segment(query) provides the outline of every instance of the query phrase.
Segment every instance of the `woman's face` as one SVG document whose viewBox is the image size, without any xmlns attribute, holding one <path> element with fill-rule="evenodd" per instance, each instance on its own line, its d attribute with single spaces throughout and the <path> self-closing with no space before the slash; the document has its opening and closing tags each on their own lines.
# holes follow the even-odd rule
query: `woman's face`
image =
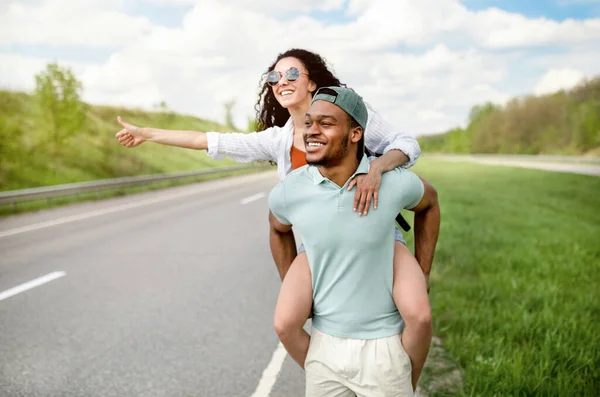
<svg viewBox="0 0 600 397">
<path fill-rule="evenodd" d="M 291 108 L 301 105 L 305 105 L 308 109 L 312 97 L 312 93 L 316 88 L 316 84 L 309 79 L 307 71 L 301 61 L 293 57 L 288 57 L 280 60 L 275 66 L 274 71 L 279 72 L 279 80 L 277 84 L 271 87 L 277 100 L 283 108 Z M 300 72 L 296 81 L 287 81 L 286 74 L 290 68 L 295 68 Z"/>
</svg>

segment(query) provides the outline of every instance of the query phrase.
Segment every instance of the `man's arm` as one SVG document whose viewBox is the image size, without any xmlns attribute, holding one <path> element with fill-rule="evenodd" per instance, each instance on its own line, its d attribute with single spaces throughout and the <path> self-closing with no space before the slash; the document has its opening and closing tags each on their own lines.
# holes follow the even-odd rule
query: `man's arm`
<svg viewBox="0 0 600 397">
<path fill-rule="evenodd" d="M 424 193 L 422 198 L 418 204 L 410 210 L 415 212 L 414 223 L 415 247 L 415 256 L 425 275 L 428 281 L 438 237 L 440 225 L 440 209 L 436 189 L 427 181 L 420 177 L 424 187 Z"/>
<path fill-rule="evenodd" d="M 297 255 L 297 250 L 294 235 L 292 231 L 292 225 L 283 224 L 269 211 L 270 235 L 270 245 L 272 256 L 275 262 L 280 275 L 281 280 L 283 280 L 293 261 Z"/>
</svg>

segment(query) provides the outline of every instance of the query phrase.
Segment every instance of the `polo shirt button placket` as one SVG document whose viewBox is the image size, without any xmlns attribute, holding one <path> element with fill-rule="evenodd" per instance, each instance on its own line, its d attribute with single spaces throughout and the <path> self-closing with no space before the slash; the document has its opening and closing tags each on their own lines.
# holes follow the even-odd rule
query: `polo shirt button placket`
<svg viewBox="0 0 600 397">
<path fill-rule="evenodd" d="M 342 200 L 342 196 L 344 188 L 343 188 L 339 190 L 338 194 L 337 203 L 337 207 L 338 211 L 343 210 L 344 208 L 341 204 Z"/>
</svg>

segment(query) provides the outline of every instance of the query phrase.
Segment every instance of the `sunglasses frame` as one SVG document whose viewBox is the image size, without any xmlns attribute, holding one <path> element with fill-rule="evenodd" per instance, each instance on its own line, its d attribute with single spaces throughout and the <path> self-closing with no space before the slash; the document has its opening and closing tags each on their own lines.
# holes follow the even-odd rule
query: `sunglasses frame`
<svg viewBox="0 0 600 397">
<path fill-rule="evenodd" d="M 285 77 L 285 78 L 288 82 L 293 83 L 297 81 L 300 77 L 303 74 L 307 76 L 310 74 L 301 71 L 296 67 L 293 66 L 288 69 L 283 74 L 279 71 L 273 70 L 266 75 L 266 81 L 269 86 L 274 87 L 280 83 L 281 79 Z M 297 79 L 292 80 L 288 79 L 287 75 L 290 70 L 291 70 L 294 69 L 298 70 L 299 75 Z M 269 80 L 269 75 L 274 72 L 278 74 L 279 78 L 277 82 L 272 84 Z"/>
</svg>

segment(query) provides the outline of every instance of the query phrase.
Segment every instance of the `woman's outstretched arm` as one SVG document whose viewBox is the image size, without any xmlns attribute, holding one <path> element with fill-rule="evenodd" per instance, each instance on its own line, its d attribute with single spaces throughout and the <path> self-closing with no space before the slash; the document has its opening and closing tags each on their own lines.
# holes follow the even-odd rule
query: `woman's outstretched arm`
<svg viewBox="0 0 600 397">
<path fill-rule="evenodd" d="M 123 129 L 116 133 L 116 137 L 121 145 L 130 148 L 138 146 L 147 141 L 166 145 L 198 150 L 207 150 L 208 155 L 215 159 L 220 159 L 229 157 L 238 162 L 249 162 L 262 160 L 277 161 L 277 154 L 276 135 L 279 129 L 275 127 L 263 131 L 251 133 L 228 133 L 204 132 L 184 130 L 171 130 L 143 127 L 139 127 L 124 121 L 118 116 L 118 121 Z"/>
<path fill-rule="evenodd" d="M 208 147 L 208 141 L 205 133 L 196 131 L 180 130 L 168 130 L 152 128 L 143 128 L 124 122 L 119 115 L 118 121 L 124 128 L 115 135 L 121 145 L 131 148 L 139 145 L 147 141 L 165 145 L 200 150 L 206 150 Z"/>
</svg>

